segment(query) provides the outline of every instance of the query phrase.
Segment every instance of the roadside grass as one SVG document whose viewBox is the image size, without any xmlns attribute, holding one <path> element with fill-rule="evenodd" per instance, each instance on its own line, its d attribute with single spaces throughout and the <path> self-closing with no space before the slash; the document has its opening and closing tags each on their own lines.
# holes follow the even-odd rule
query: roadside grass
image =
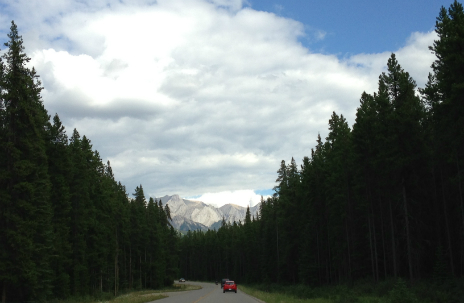
<svg viewBox="0 0 464 303">
<path fill-rule="evenodd" d="M 289 285 L 285 286 L 276 284 L 238 285 L 240 290 L 267 303 L 380 303 L 464 303 L 464 279 L 452 279 L 439 283 L 434 281 L 418 282 L 411 284 L 401 279 L 391 279 L 376 283 L 368 280 L 363 281 L 359 281 L 349 286 L 345 285 L 318 287 L 313 287 L 301 285 Z"/>
<path fill-rule="evenodd" d="M 174 292 L 194 290 L 201 289 L 201 286 L 186 284 L 175 284 L 172 286 L 157 290 L 149 290 L 135 291 L 124 294 L 115 297 L 108 293 L 100 294 L 99 299 L 92 297 L 88 296 L 86 297 L 70 298 L 66 300 L 54 300 L 49 303 L 144 303 L 162 299 L 168 297 L 163 293 L 170 292 Z"/>
<path fill-rule="evenodd" d="M 354 291 L 342 286 L 314 288 L 300 285 L 287 287 L 278 287 L 274 290 L 260 290 L 255 287 L 262 288 L 259 286 L 245 286 L 241 285 L 240 290 L 267 303 L 390 303 L 383 298 L 380 298 L 372 295 L 364 294 L 359 294 Z"/>
<path fill-rule="evenodd" d="M 259 299 L 267 303 L 329 303 L 333 302 L 329 299 L 322 298 L 308 299 L 302 299 L 289 294 L 278 292 L 268 292 L 256 289 L 256 288 L 245 286 L 241 284 L 238 289 L 243 292 L 254 297 Z"/>
</svg>

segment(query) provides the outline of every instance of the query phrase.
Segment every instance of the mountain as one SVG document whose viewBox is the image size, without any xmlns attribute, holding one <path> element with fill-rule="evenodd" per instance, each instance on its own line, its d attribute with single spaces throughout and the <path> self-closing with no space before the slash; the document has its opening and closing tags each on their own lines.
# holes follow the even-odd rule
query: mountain
<svg viewBox="0 0 464 303">
<path fill-rule="evenodd" d="M 171 217 L 179 216 L 195 222 L 199 223 L 208 227 L 214 223 L 222 219 L 222 215 L 217 208 L 211 206 L 199 201 L 184 200 L 177 195 L 167 196 L 161 198 L 163 205 L 168 205 L 170 209 L 171 213 Z"/>
<path fill-rule="evenodd" d="M 221 211 L 225 218 L 227 222 L 234 222 L 234 221 L 238 222 L 239 220 L 243 223 L 245 219 L 246 215 L 246 208 L 238 205 L 232 204 L 227 204 L 219 208 L 220 212 Z M 258 212 L 259 208 L 259 204 L 255 205 L 257 206 L 251 207 L 250 208 L 250 213 L 253 218 L 254 215 L 255 217 Z"/>
<path fill-rule="evenodd" d="M 223 217 L 229 223 L 240 221 L 244 222 L 246 214 L 246 208 L 233 204 L 227 204 L 219 208 L 204 203 L 200 201 L 189 200 L 180 198 L 177 194 L 170 196 L 165 196 L 160 198 L 163 205 L 168 205 L 170 210 L 173 227 L 181 231 L 196 230 L 218 229 L 221 225 Z M 251 216 L 256 216 L 259 209 L 259 204 L 250 208 Z"/>
<path fill-rule="evenodd" d="M 174 229 L 175 228 L 182 231 L 194 230 L 198 230 L 207 231 L 208 227 L 202 224 L 188 219 L 181 216 L 175 216 L 170 218 L 172 218 L 171 224 L 173 225 Z"/>
</svg>

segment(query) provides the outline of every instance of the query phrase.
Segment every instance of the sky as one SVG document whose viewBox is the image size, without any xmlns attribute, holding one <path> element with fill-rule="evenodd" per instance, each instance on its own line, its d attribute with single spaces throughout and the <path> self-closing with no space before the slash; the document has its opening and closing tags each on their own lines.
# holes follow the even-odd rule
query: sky
<svg viewBox="0 0 464 303">
<path fill-rule="evenodd" d="M 127 193 L 131 196 L 137 186 L 142 185 L 147 198 L 176 194 L 220 206 L 226 203 L 254 206 L 264 196 L 272 195 L 281 161 L 289 162 L 293 157 L 300 165 L 304 156 L 309 156 L 319 133 L 324 139 L 328 132 L 328 121 L 332 113 L 342 114 L 352 127 L 362 91 L 373 94 L 377 89 L 378 76 L 385 71 L 388 58 L 394 51 L 401 66 L 416 80 L 418 87 L 423 87 L 435 57 L 428 48 L 436 38 L 434 27 L 441 6 L 448 8 L 452 1 L 429 0 L 385 1 L 349 0 L 304 1 L 226 0 L 0 0 L 0 42 L 6 42 L 12 19 L 17 24 L 32 66 L 37 70 L 44 89 L 42 93 L 43 102 L 50 115 L 58 114 L 70 136 L 75 127 L 81 136 L 88 137 L 104 162 L 110 161 L 116 179 L 126 186 Z"/>
</svg>

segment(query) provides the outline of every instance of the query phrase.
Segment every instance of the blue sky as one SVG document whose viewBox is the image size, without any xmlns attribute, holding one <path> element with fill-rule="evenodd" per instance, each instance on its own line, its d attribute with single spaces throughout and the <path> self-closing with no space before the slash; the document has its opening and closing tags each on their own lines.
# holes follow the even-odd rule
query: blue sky
<svg viewBox="0 0 464 303">
<path fill-rule="evenodd" d="M 327 136 L 328 121 L 333 111 L 344 116 L 352 126 L 362 92 L 374 93 L 379 74 L 384 71 L 391 52 L 395 52 L 400 63 L 416 81 L 419 87 L 424 85 L 434 57 L 428 49 L 436 37 L 433 28 L 441 6 L 449 7 L 450 1 L 338 1 L 178 0 L 128 0 L 116 2 L 111 0 L 0 0 L 0 40 L 5 41 L 12 19 L 17 24 L 28 54 L 42 80 L 44 105 L 51 115 L 58 113 L 69 134 L 75 128 L 90 139 L 104 162 L 110 161 L 117 180 L 125 184 L 129 195 L 141 183 L 147 196 L 156 197 L 176 194 L 214 204 L 235 203 L 243 206 L 256 204 L 262 195 L 271 195 L 282 159 L 288 162 L 293 157 L 299 165 L 304 156 L 309 156 L 319 133 L 323 139 Z"/>
<path fill-rule="evenodd" d="M 452 1 L 429 0 L 394 0 L 388 1 L 348 0 L 329 0 L 325 1 L 303 0 L 271 1 L 261 0 L 249 0 L 250 7 L 257 10 L 272 12 L 284 17 L 300 21 L 305 25 L 308 35 L 300 39 L 301 43 L 311 50 L 343 56 L 360 53 L 372 53 L 388 51 L 393 51 L 403 46 L 412 32 L 426 32 L 434 29 L 436 19 L 441 6 L 449 7 Z M 325 32 L 324 39 L 316 40 L 310 33 Z"/>
</svg>

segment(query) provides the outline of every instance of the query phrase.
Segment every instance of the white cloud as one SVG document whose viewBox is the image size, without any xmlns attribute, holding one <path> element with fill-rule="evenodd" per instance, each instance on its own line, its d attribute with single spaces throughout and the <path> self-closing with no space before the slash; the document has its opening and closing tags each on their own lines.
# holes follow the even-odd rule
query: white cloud
<svg viewBox="0 0 464 303">
<path fill-rule="evenodd" d="M 261 201 L 261 195 L 257 195 L 253 190 L 239 190 L 235 191 L 226 191 L 215 193 L 206 193 L 198 197 L 190 199 L 201 201 L 205 203 L 220 207 L 226 204 L 235 204 L 244 207 L 248 206 L 253 207 Z M 263 196 L 264 200 L 265 199 L 270 196 Z M 185 199 L 189 199 L 188 197 Z"/>
<path fill-rule="evenodd" d="M 428 76 L 428 72 L 431 71 L 430 66 L 435 59 L 435 57 L 428 48 L 437 37 L 436 33 L 433 31 L 426 33 L 420 33 L 416 32 L 411 34 L 405 46 L 399 49 L 376 54 L 360 54 L 350 57 L 347 61 L 349 64 L 358 65 L 360 70 L 361 70 L 372 79 L 378 80 L 378 76 L 387 69 L 387 62 L 390 57 L 392 52 L 394 52 L 400 65 L 415 79 L 419 86 L 424 86 Z M 369 92 L 377 90 L 377 85 L 370 90 L 365 90 Z"/>
<path fill-rule="evenodd" d="M 90 139 L 104 160 L 110 159 L 117 179 L 127 186 L 129 194 L 141 183 L 147 194 L 156 197 L 173 194 L 210 197 L 240 201 L 257 201 L 253 189 L 271 189 L 275 184 L 276 172 L 282 159 L 290 160 L 293 155 L 297 162 L 309 154 L 319 132 L 324 139 L 332 110 L 344 115 L 352 125 L 361 93 L 376 91 L 379 74 L 384 71 L 390 52 L 375 54 L 359 54 L 342 60 L 333 55 L 312 53 L 297 40 L 306 34 L 303 24 L 290 19 L 244 7 L 242 1 L 226 0 L 202 1 L 160 0 L 153 4 L 148 1 L 130 1 L 125 4 L 100 1 L 33 1 L 11 1 L 7 7 L 24 33 L 27 51 L 44 84 L 43 99 L 51 115 L 57 111 L 70 134 L 74 128 Z M 433 59 L 427 47 L 435 37 L 433 33 L 414 33 L 403 48 L 396 50 L 400 64 L 423 86 Z M 34 7 L 36 14 L 29 14 Z"/>
</svg>

